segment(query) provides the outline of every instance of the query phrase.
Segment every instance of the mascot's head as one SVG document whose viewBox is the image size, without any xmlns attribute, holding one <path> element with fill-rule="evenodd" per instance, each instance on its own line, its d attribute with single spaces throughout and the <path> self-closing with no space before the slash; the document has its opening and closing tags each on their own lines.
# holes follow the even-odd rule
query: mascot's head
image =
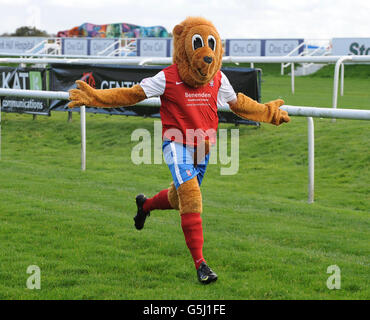
<svg viewBox="0 0 370 320">
<path fill-rule="evenodd" d="M 188 85 L 192 87 L 200 87 L 205 85 L 210 82 L 221 67 L 223 51 L 221 40 L 217 30 L 211 22 L 201 17 L 189 17 L 181 23 L 173 28 L 174 45 L 173 62 L 177 64 L 181 79 Z"/>
</svg>

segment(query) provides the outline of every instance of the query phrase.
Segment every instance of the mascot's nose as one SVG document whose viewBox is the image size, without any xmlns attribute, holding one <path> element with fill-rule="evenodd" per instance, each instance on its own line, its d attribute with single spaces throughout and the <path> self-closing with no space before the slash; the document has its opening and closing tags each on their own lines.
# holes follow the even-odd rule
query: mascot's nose
<svg viewBox="0 0 370 320">
<path fill-rule="evenodd" d="M 208 64 L 212 63 L 213 59 L 213 58 L 209 56 L 205 56 L 203 60 Z"/>
</svg>

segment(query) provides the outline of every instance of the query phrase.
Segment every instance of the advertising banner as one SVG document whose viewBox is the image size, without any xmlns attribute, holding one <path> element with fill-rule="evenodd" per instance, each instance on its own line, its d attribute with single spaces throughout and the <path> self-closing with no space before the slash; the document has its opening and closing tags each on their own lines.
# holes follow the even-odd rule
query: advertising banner
<svg viewBox="0 0 370 320">
<path fill-rule="evenodd" d="M 287 55 L 301 44 L 304 40 L 302 39 L 267 39 L 269 40 L 265 40 L 264 49 L 264 56 L 285 56 Z M 300 50 L 296 50 L 295 52 L 290 55 L 292 56 L 297 56 L 303 49 L 304 48 L 300 48 Z"/>
<path fill-rule="evenodd" d="M 89 55 L 89 43 L 88 39 L 69 38 L 65 38 L 62 42 L 62 54 L 65 55 Z"/>
<path fill-rule="evenodd" d="M 226 40 L 226 47 L 225 52 L 226 56 L 261 56 L 262 54 L 262 40 L 252 39 L 229 39 L 231 40 Z"/>
<path fill-rule="evenodd" d="M 154 39 L 149 38 L 145 39 L 137 39 L 137 56 L 148 57 L 170 57 L 171 55 L 171 49 L 172 43 L 171 39 L 158 39 L 160 38 Z"/>
<path fill-rule="evenodd" d="M 227 39 L 225 45 L 225 55 L 228 56 L 285 56 L 288 54 L 301 44 L 305 40 L 301 39 Z M 304 50 L 301 48 L 290 55 L 292 56 L 296 56 Z"/>
<path fill-rule="evenodd" d="M 46 90 L 46 69 L 17 68 L 7 67 L 0 67 L 0 88 L 28 90 Z M 27 113 L 42 114 L 49 115 L 49 105 L 47 100 L 40 99 L 9 97 L 4 97 L 1 99 L 2 105 L 2 111 L 6 112 Z"/>
<path fill-rule="evenodd" d="M 90 66 L 78 65 L 53 64 L 51 67 L 50 84 L 50 90 L 55 91 L 66 91 L 76 87 L 75 80 L 83 80 L 96 89 L 104 89 L 122 87 L 131 87 L 136 84 L 140 83 L 142 79 L 156 75 L 165 66 L 102 66 L 94 65 Z M 242 92 L 254 99 L 259 100 L 259 71 L 255 69 L 245 68 L 222 68 L 223 71 L 230 81 L 236 92 Z M 111 108 L 94 108 L 90 107 L 86 108 L 87 112 L 121 115 L 147 116 L 152 117 L 159 117 L 159 107 L 141 106 L 131 106 L 133 107 Z M 229 112 L 219 112 L 219 116 L 220 122 L 242 123 L 249 124 L 256 124 L 255 122 L 244 120 Z M 61 111 L 79 111 L 80 108 L 68 109 L 66 101 L 53 100 L 49 109 Z"/>
<path fill-rule="evenodd" d="M 370 55 L 370 38 L 333 38 L 332 43 L 332 54 L 335 55 Z"/>
<path fill-rule="evenodd" d="M 119 39 L 91 39 L 90 42 L 90 47 L 89 54 L 93 56 L 96 56 L 101 52 L 106 49 L 107 49 L 104 53 L 104 55 L 107 55 L 111 53 L 116 49 L 118 48 L 118 44 L 116 45 L 112 45 Z M 109 48 L 109 49 L 106 48 L 110 47 Z"/>
<path fill-rule="evenodd" d="M 40 46 L 36 48 L 38 49 L 42 48 L 42 46 L 41 42 L 48 38 L 36 37 L 0 37 L 0 53 L 12 53 L 10 54 L 24 53 L 30 50 L 36 46 L 36 45 L 40 44 Z"/>
</svg>

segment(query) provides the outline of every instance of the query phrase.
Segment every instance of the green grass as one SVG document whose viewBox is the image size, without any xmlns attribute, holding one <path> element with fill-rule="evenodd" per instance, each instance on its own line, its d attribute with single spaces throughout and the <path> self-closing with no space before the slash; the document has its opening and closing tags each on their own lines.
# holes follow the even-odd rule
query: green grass
<svg viewBox="0 0 370 320">
<path fill-rule="evenodd" d="M 350 65 L 345 64 L 345 73 L 344 73 L 346 78 L 366 79 L 370 79 L 370 65 L 367 64 L 365 65 L 358 64 Z M 315 73 L 311 75 L 310 76 L 310 77 L 315 78 L 319 77 L 322 78 L 328 78 L 333 79 L 334 69 L 334 64 L 332 64 L 324 67 Z"/>
<path fill-rule="evenodd" d="M 204 287 L 197 283 L 195 270 L 182 233 L 178 211 L 153 211 L 142 231 L 134 230 L 132 219 L 135 213 L 134 196 L 141 191 L 150 196 L 169 185 L 170 175 L 166 165 L 133 165 L 130 156 L 132 148 L 136 143 L 130 140 L 131 133 L 137 128 L 153 129 L 153 119 L 87 114 L 87 172 L 80 172 L 80 138 L 79 117 L 75 113 L 73 123 L 66 123 L 67 114 L 54 112 L 50 118 L 39 116 L 35 122 L 28 115 L 2 114 L 2 159 L 0 163 L 0 299 L 370 299 L 369 279 L 370 175 L 369 170 L 370 154 L 369 123 L 365 121 L 315 119 L 315 204 L 307 205 L 307 124 L 305 118 L 293 118 L 291 123 L 279 127 L 263 124 L 260 129 L 240 125 L 240 167 L 237 176 L 220 176 L 220 165 L 209 165 L 202 187 L 204 206 L 203 216 L 205 237 L 204 253 L 208 263 L 219 274 L 219 282 Z M 296 95 L 290 94 L 290 77 L 265 74 L 262 85 L 262 100 L 267 101 L 279 97 L 284 98 L 287 104 L 331 107 L 332 79 L 316 77 L 296 77 Z M 368 83 L 364 78 L 346 78 L 344 97 L 340 97 L 338 107 L 352 107 L 370 109 Z M 26 290 L 27 268 L 30 264 L 41 267 L 41 290 Z M 326 287 L 327 267 L 335 264 L 341 268 L 341 290 L 330 290 Z M 222 124 L 221 128 L 234 129 L 234 125 Z"/>
</svg>

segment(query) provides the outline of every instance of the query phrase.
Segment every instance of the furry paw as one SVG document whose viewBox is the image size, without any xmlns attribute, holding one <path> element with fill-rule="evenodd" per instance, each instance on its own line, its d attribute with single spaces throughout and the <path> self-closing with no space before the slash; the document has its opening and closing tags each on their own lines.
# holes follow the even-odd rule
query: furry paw
<svg viewBox="0 0 370 320">
<path fill-rule="evenodd" d="M 284 100 L 280 99 L 278 99 L 276 100 L 271 101 L 265 104 L 270 107 L 274 110 L 275 115 L 272 120 L 272 123 L 276 125 L 279 125 L 283 123 L 291 121 L 287 111 L 280 109 L 280 105 L 281 106 L 285 104 Z"/>
<path fill-rule="evenodd" d="M 85 82 L 77 79 L 76 83 L 77 85 L 77 89 L 73 89 L 69 90 L 69 100 L 72 100 L 71 101 L 68 105 L 69 108 L 72 108 L 81 106 L 85 105 L 87 106 L 91 106 L 93 101 L 94 93 L 94 89 Z"/>
<path fill-rule="evenodd" d="M 285 122 L 286 123 L 290 121 L 290 118 L 287 111 L 283 110 L 280 109 L 280 123 L 278 124 L 281 124 Z"/>
</svg>

